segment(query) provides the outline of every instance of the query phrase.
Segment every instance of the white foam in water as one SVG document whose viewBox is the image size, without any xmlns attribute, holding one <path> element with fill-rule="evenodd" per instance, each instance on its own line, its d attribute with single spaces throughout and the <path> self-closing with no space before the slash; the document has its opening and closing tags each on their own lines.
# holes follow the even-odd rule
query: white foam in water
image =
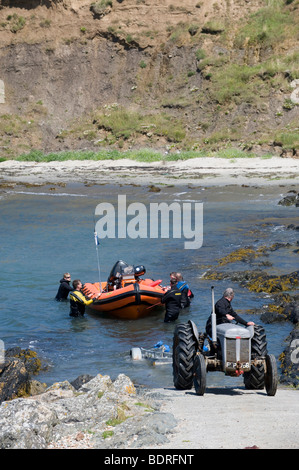
<svg viewBox="0 0 299 470">
<path fill-rule="evenodd" d="M 59 197 L 63 196 L 72 197 L 87 197 L 87 195 L 83 194 L 62 193 L 47 193 L 41 192 L 23 191 L 7 191 L 7 193 L 12 194 L 24 194 L 42 196 L 52 196 Z"/>
</svg>

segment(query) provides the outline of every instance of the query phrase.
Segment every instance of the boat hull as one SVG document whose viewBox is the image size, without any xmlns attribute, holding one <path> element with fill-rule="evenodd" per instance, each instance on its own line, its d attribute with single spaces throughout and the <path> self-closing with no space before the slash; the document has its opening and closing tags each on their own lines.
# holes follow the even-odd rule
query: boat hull
<svg viewBox="0 0 299 470">
<path fill-rule="evenodd" d="M 141 281 L 130 283 L 118 289 L 105 293 L 106 283 L 102 283 L 102 288 L 103 292 L 98 300 L 96 300 L 88 306 L 93 310 L 102 313 L 106 313 L 119 318 L 126 319 L 138 319 L 150 315 L 156 307 L 161 306 L 161 299 L 165 293 L 165 289 L 158 285 L 154 285 L 153 281 L 145 279 Z M 83 288 L 83 294 L 91 298 L 95 298 L 100 291 L 99 283 L 86 283 Z"/>
</svg>

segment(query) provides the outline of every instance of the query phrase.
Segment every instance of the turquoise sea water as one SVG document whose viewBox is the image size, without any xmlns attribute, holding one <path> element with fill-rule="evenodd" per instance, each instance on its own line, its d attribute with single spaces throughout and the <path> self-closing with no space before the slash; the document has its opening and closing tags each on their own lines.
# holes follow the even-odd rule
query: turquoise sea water
<svg viewBox="0 0 299 470">
<path fill-rule="evenodd" d="M 161 192 L 150 192 L 148 187 L 127 185 L 121 186 L 97 185 L 90 187 L 75 184 L 62 187 L 23 188 L 18 186 L 1 194 L 0 203 L 0 275 L 2 295 L 0 315 L 1 321 L 0 339 L 4 341 L 6 347 L 19 346 L 35 350 L 49 366 L 37 378 L 49 385 L 56 381 L 73 380 L 80 374 L 109 374 L 113 380 L 120 373 L 124 373 L 139 384 L 162 387 L 172 386 L 172 365 L 152 366 L 147 361 L 133 362 L 130 357 L 131 347 L 151 347 L 159 341 L 172 346 L 174 324 L 163 324 L 164 310 L 153 311 L 148 318 L 133 321 L 117 319 L 97 314 L 88 309 L 84 318 L 70 318 L 68 302 L 56 302 L 54 298 L 63 272 L 70 271 L 72 279 L 79 278 L 84 282 L 96 282 L 99 278 L 94 240 L 94 214 L 97 204 L 108 201 L 116 207 L 118 194 L 127 195 L 127 203 L 142 202 L 147 207 L 152 202 L 203 203 L 203 246 L 196 250 L 185 250 L 183 239 L 103 239 L 99 249 L 102 280 L 106 280 L 112 266 L 120 258 L 130 263 L 145 265 L 148 277 L 163 280 L 163 285 L 168 285 L 170 271 L 181 271 L 195 294 L 191 307 L 180 314 L 180 321 L 192 319 L 202 331 L 211 309 L 210 281 L 202 281 L 201 276 L 209 266 L 217 266 L 217 259 L 240 247 L 269 245 L 278 242 L 291 244 L 272 253 L 265 259 L 272 265 L 258 267 L 274 274 L 289 273 L 298 269 L 298 254 L 293 253 L 299 232 L 285 228 L 291 223 L 298 225 L 298 207 L 280 207 L 277 203 L 286 189 L 245 188 L 231 187 L 217 188 L 160 186 Z M 252 293 L 236 284 L 217 281 L 215 285 L 215 295 L 218 299 L 227 285 L 234 287 L 236 292 L 233 306 L 243 317 L 262 324 L 258 317 L 246 313 L 250 309 L 260 307 L 269 301 L 266 295 Z M 265 325 L 269 351 L 278 357 L 284 347 L 284 341 L 293 326 L 288 323 Z M 230 384 L 236 380 L 242 385 L 242 379 L 225 378 L 222 374 L 208 374 L 208 384 Z M 241 262 L 233 266 L 228 265 L 227 269 L 245 270 L 251 267 Z"/>
</svg>

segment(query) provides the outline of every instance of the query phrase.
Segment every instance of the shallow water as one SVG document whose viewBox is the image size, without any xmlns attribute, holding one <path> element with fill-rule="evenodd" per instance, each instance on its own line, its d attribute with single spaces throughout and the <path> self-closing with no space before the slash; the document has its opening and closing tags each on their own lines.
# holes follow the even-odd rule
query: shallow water
<svg viewBox="0 0 299 470">
<path fill-rule="evenodd" d="M 81 374 L 109 374 L 113 380 L 119 373 L 124 373 L 137 383 L 158 387 L 172 386 L 172 365 L 153 366 L 147 361 L 132 361 L 129 354 L 132 347 L 151 347 L 161 340 L 171 347 L 174 324 L 163 324 L 164 310 L 153 311 L 148 318 L 132 321 L 107 317 L 88 310 L 84 318 L 69 318 L 69 303 L 54 300 L 62 273 L 69 270 L 73 279 L 79 278 L 84 282 L 96 282 L 99 278 L 94 240 L 94 213 L 96 205 L 102 202 L 110 202 L 116 207 L 118 194 L 127 195 L 127 204 L 138 201 L 148 205 L 152 202 L 203 202 L 204 223 L 203 246 L 197 250 L 185 250 L 183 239 L 103 239 L 100 246 L 101 280 L 106 280 L 112 266 L 120 258 L 132 264 L 142 264 L 146 266 L 148 278 L 163 279 L 163 285 L 168 285 L 170 271 L 181 271 L 195 294 L 191 307 L 180 314 L 180 321 L 192 319 L 202 331 L 211 309 L 210 282 L 200 279 L 208 267 L 217 265 L 217 259 L 242 246 L 271 246 L 274 242 L 290 243 L 291 246 L 270 253 L 265 259 L 273 265 L 262 268 L 272 273 L 290 273 L 298 268 L 298 254 L 293 254 L 298 232 L 285 228 L 291 223 L 298 225 L 298 208 L 278 206 L 278 201 L 289 188 L 242 188 L 237 186 L 218 188 L 160 186 L 161 192 L 150 192 L 148 187 L 102 185 L 88 186 L 72 184 L 65 187 L 26 188 L 19 186 L 2 194 L 0 201 L 0 247 L 2 296 L 1 309 L 1 337 L 6 347 L 17 346 L 33 348 L 50 366 L 36 378 L 49 384 L 67 379 L 71 381 Z M 263 324 L 258 318 L 246 313 L 249 309 L 260 307 L 269 301 L 267 295 L 251 293 L 237 284 L 229 283 L 237 292 L 232 306 L 245 318 Z M 265 325 L 269 351 L 278 357 L 284 347 L 284 341 L 293 326 L 288 323 Z M 239 383 L 241 379 L 224 378 L 223 374 L 208 374 L 208 385 Z M 221 296 L 228 282 L 216 281 L 215 286 L 216 299 Z M 245 270 L 250 266 L 241 262 L 233 266 L 228 265 L 227 269 Z"/>
</svg>

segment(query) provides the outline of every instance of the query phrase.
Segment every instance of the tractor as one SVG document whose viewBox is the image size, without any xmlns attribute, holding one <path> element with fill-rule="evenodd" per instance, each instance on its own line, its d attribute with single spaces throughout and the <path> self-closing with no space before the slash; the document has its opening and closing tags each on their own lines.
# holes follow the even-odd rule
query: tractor
<svg viewBox="0 0 299 470">
<path fill-rule="evenodd" d="M 245 389 L 260 390 L 265 388 L 268 396 L 274 396 L 277 390 L 278 376 L 275 356 L 267 353 L 267 344 L 265 332 L 261 325 L 253 325 L 245 327 L 234 323 L 224 323 L 216 326 L 216 317 L 214 303 L 214 289 L 212 285 L 212 311 L 211 315 L 212 337 L 205 333 L 199 333 L 194 322 L 190 320 L 186 323 L 178 324 L 175 330 L 173 340 L 173 379 L 175 388 L 179 390 L 186 390 L 191 389 L 193 384 L 197 395 L 204 395 L 206 388 L 206 373 L 214 371 L 222 371 L 225 375 L 234 377 L 243 376 Z"/>
</svg>

